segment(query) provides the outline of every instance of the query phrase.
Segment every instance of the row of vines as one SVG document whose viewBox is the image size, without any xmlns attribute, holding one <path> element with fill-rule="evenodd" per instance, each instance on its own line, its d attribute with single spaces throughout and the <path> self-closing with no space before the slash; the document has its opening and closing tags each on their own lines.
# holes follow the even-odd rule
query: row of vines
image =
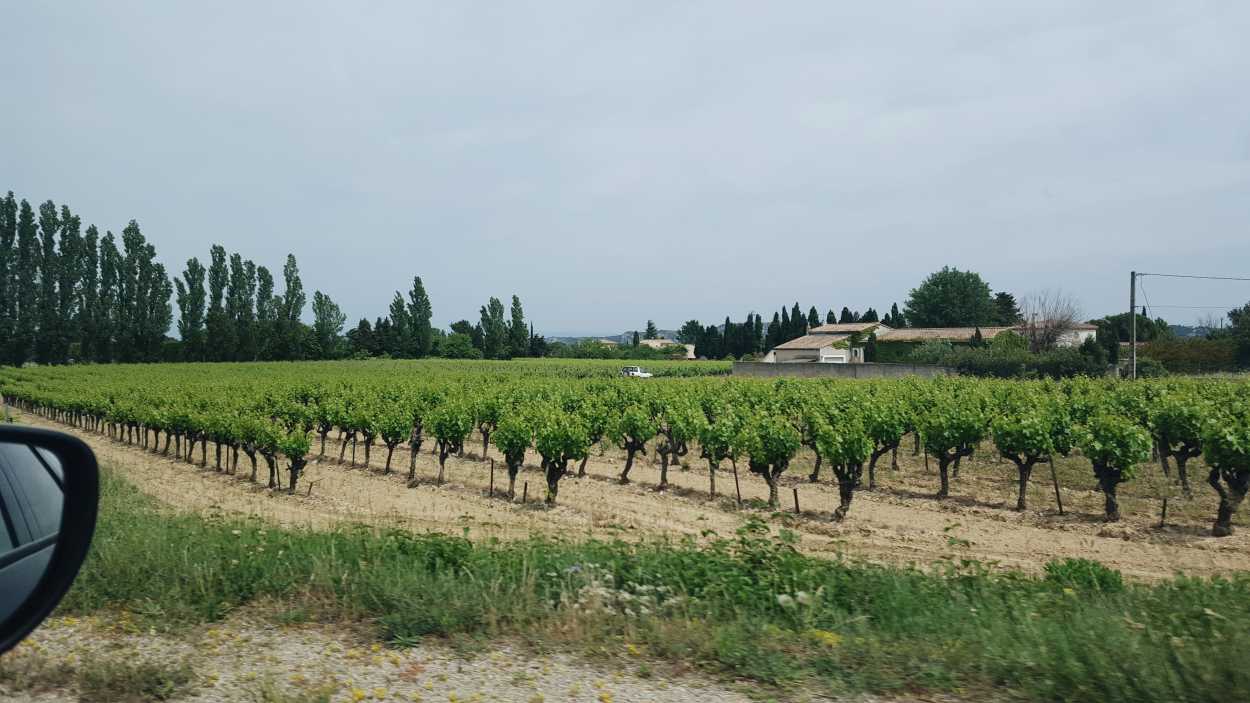
<svg viewBox="0 0 1250 703">
<path fill-rule="evenodd" d="M 311 454 L 325 454 L 328 437 L 336 431 L 345 448 L 385 452 L 385 472 L 406 471 L 410 485 L 417 486 L 416 457 L 424 445 L 438 455 L 440 483 L 445 462 L 475 436 L 502 456 L 510 480 L 509 496 L 528 453 L 539 456 L 550 503 L 557 502 L 561 478 L 581 471 L 594 445 L 611 444 L 625 452 L 619 480 L 627 484 L 636 457 L 654 451 L 660 462 L 660 488 L 667 486 L 669 466 L 693 453 L 707 465 L 710 493 L 715 494 L 717 473 L 725 466 L 744 466 L 768 485 L 770 506 L 777 508 L 779 480 L 803 447 L 816 454 L 814 481 L 826 466 L 836 479 L 840 499 L 832 518 L 845 519 L 858 487 L 875 485 L 877 463 L 910 436 L 937 462 L 941 499 L 950 495 L 949 477 L 973 451 L 990 451 L 1013 463 L 1019 476 L 1018 510 L 1026 509 L 1026 489 L 1036 465 L 1078 452 L 1090 462 L 1095 483 L 1105 497 L 1106 520 L 1120 519 L 1117 489 L 1154 456 L 1187 493 L 1192 490 L 1189 468 L 1199 456 L 1220 502 L 1212 533 L 1230 535 L 1232 517 L 1250 485 L 1250 385 L 1235 380 L 1067 381 L 998 381 L 963 379 L 908 379 L 867 382 L 706 378 L 630 379 L 612 377 L 611 366 L 585 362 L 517 366 L 445 361 L 415 362 L 119 366 L 0 369 L 0 390 L 8 404 L 190 461 L 209 462 L 210 446 L 217 466 L 248 457 L 254 481 L 261 459 L 268 472 L 268 486 L 294 492 Z M 408 449 L 408 467 L 393 465 L 400 446 Z"/>
</svg>

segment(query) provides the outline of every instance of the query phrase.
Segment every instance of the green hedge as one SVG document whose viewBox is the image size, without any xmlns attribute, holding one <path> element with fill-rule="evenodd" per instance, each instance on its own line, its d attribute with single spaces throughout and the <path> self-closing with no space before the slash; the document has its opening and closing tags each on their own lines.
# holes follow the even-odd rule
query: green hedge
<svg viewBox="0 0 1250 703">
<path fill-rule="evenodd" d="M 1238 370 L 1237 345 L 1234 339 L 1179 338 L 1152 341 L 1142 346 L 1139 355 L 1159 361 L 1169 372 L 1180 373 L 1203 373 Z"/>
</svg>

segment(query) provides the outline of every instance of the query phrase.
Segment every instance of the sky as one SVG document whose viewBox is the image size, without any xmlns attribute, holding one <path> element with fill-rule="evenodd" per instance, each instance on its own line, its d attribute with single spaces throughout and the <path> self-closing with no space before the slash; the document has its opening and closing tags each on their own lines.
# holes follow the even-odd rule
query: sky
<svg viewBox="0 0 1250 703">
<path fill-rule="evenodd" d="M 791 305 L 885 310 L 942 265 L 978 271 L 992 287 L 1018 296 L 1054 289 L 1075 298 L 1088 318 L 1127 309 L 1129 270 L 1250 277 L 1250 2 L 1039 1 L 1034 2 L 602 2 L 550 2 L 14 3 L 0 24 L 0 135 L 0 187 L 30 200 L 66 203 L 85 221 L 116 232 L 135 218 L 172 275 L 216 242 L 279 273 L 287 252 L 297 255 L 306 289 L 328 293 L 352 319 L 384 315 L 391 296 L 422 276 L 439 325 L 473 318 L 489 296 L 519 295 L 538 331 L 549 335 L 608 334 L 642 327 L 648 318 L 669 329 L 692 317 L 711 322 Z M 1250 299 L 1250 283 L 1146 278 L 1151 315 L 1190 323 Z"/>
</svg>

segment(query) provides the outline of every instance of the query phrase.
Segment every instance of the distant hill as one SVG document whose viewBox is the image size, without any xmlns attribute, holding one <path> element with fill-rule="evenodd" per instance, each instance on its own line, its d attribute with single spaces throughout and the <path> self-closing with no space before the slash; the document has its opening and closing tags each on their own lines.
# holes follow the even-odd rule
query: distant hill
<svg viewBox="0 0 1250 703">
<path fill-rule="evenodd" d="M 585 340 L 591 340 L 604 339 L 613 341 L 619 344 L 632 344 L 634 330 L 622 332 L 623 333 L 592 336 L 559 336 L 547 337 L 548 341 L 557 341 L 569 344 L 573 344 Z M 677 330 L 662 330 L 658 330 L 660 337 L 675 340 L 678 333 Z M 638 329 L 638 334 L 642 337 L 643 331 Z"/>
</svg>

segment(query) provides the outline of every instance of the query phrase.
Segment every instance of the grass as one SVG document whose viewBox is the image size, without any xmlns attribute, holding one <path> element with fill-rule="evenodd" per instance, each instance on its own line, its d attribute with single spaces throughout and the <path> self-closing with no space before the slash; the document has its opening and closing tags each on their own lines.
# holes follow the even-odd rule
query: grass
<svg viewBox="0 0 1250 703">
<path fill-rule="evenodd" d="M 74 688 L 82 701 L 111 701 L 119 703 L 141 703 L 171 700 L 189 693 L 193 688 L 194 672 L 186 662 L 130 661 L 112 657 L 106 657 L 75 663 L 54 660 L 40 653 L 17 651 L 0 659 L 0 685 L 13 691 L 35 691 Z"/>
<path fill-rule="evenodd" d="M 356 529 L 321 532 L 279 529 L 254 521 L 170 514 L 108 471 L 103 476 L 101 518 L 91 556 L 61 609 L 67 614 L 124 608 L 168 629 L 218 619 L 247 604 L 280 603 L 275 620 L 368 621 L 382 638 L 399 646 L 429 635 L 471 640 L 503 635 L 523 639 L 540 648 L 559 647 L 659 663 L 666 660 L 788 692 L 800 687 L 815 692 L 988 692 L 1031 700 L 1174 701 L 1230 701 L 1250 690 L 1250 670 L 1241 660 L 1250 647 L 1250 577 L 1175 580 L 1153 585 L 1126 583 L 1114 572 L 1087 560 L 1051 564 L 1042 578 L 989 570 L 974 562 L 953 562 L 923 570 L 814 559 L 795 552 L 792 535 L 750 521 L 734 536 L 704 547 L 688 542 L 634 544 L 537 539 L 516 543 L 474 543 L 458 538 Z"/>
</svg>

